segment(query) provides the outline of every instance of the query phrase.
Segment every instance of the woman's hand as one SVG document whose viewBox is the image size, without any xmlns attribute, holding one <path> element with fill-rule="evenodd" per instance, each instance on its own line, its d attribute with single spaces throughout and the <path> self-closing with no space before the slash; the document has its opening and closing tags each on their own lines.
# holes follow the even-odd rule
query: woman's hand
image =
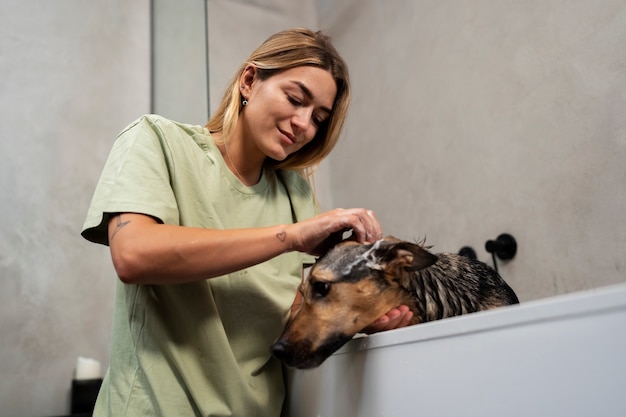
<svg viewBox="0 0 626 417">
<path fill-rule="evenodd" d="M 382 228 L 373 211 L 360 208 L 353 209 L 337 209 L 329 211 L 307 220 L 290 225 L 287 233 L 292 238 L 292 249 L 314 255 L 320 255 L 335 244 L 341 242 L 343 232 L 351 230 L 356 241 L 363 243 L 371 243 L 382 238 Z"/>
<path fill-rule="evenodd" d="M 365 328 L 362 332 L 368 334 L 404 327 L 410 325 L 411 320 L 413 317 L 413 313 L 406 304 L 393 309 L 385 314 Z"/>
</svg>

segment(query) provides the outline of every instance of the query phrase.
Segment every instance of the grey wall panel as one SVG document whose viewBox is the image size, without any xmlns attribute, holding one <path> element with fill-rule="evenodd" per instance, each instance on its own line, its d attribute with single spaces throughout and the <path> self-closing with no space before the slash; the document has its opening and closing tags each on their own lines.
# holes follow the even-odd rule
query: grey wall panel
<svg viewBox="0 0 626 417">
<path fill-rule="evenodd" d="M 78 356 L 94 357 L 107 366 L 115 278 L 107 248 L 88 243 L 79 235 L 95 186 L 111 146 L 118 133 L 136 117 L 149 111 L 150 94 L 149 1 L 53 1 L 4 1 L 0 21 L 0 190 L 0 373 L 0 414 L 8 416 L 41 416 L 68 413 L 71 381 Z"/>
<path fill-rule="evenodd" d="M 330 30 L 351 68 L 354 96 L 344 138 L 328 160 L 332 190 L 331 206 L 364 206 L 375 210 L 386 232 L 407 239 L 426 239 L 438 251 L 457 251 L 466 244 L 475 247 L 480 259 L 492 263 L 484 248 L 485 241 L 507 231 L 518 239 L 519 250 L 515 259 L 499 266 L 502 273 L 524 301 L 626 281 L 626 192 L 626 93 L 626 2 L 619 0 L 599 2 L 476 1 L 462 2 L 339 0 L 322 8 L 321 27 Z"/>
</svg>

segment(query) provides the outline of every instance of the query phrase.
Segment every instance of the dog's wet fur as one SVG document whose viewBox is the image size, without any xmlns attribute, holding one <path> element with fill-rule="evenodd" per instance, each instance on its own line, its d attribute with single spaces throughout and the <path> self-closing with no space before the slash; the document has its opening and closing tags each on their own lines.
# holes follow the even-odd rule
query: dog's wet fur
<svg viewBox="0 0 626 417">
<path fill-rule="evenodd" d="M 496 271 L 482 262 L 451 253 L 432 254 L 423 245 L 400 240 L 390 236 L 371 244 L 362 244 L 352 241 L 344 241 L 333 248 L 315 263 L 299 288 L 302 295 L 302 304 L 287 323 L 282 334 L 271 348 L 273 355 L 289 366 L 303 369 L 316 367 L 353 337 L 393 308 L 407 304 L 414 314 L 411 325 L 518 303 L 517 296 Z"/>
</svg>

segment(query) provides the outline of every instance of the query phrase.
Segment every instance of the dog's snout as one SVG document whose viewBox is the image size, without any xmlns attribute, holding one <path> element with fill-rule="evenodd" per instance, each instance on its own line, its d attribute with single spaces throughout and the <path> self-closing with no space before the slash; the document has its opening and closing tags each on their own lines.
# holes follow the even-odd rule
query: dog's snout
<svg viewBox="0 0 626 417">
<path fill-rule="evenodd" d="M 284 341 L 277 341 L 271 348 L 271 352 L 273 356 L 280 360 L 285 360 L 288 352 L 288 344 Z"/>
</svg>

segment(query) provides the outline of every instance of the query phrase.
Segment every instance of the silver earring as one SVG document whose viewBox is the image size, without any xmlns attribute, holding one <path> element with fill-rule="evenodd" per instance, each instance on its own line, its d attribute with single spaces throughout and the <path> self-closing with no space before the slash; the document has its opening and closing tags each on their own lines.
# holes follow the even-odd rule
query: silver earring
<svg viewBox="0 0 626 417">
<path fill-rule="evenodd" d="M 245 106 L 249 103 L 248 102 L 245 98 L 242 102 L 242 105 Z"/>
</svg>

